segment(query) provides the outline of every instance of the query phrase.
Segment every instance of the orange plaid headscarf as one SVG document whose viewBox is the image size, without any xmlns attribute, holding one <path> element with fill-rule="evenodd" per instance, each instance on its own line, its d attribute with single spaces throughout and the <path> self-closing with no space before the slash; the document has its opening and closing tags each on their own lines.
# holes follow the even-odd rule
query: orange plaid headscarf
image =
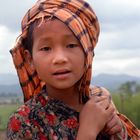
<svg viewBox="0 0 140 140">
<path fill-rule="evenodd" d="M 17 72 L 19 78 L 20 84 L 22 88 L 24 97 L 24 101 L 28 100 L 32 97 L 40 92 L 45 83 L 42 82 L 39 78 L 36 72 L 36 71 L 31 68 L 30 69 L 30 65 L 26 60 L 24 54 L 25 47 L 23 44 L 23 39 L 27 38 L 28 30 L 31 23 L 38 19 L 44 20 L 44 18 L 50 18 L 55 17 L 57 18 L 66 24 L 73 32 L 77 38 L 80 42 L 83 48 L 86 55 L 86 69 L 84 74 L 81 80 L 79 88 L 81 97 L 83 96 L 84 97 L 89 96 L 90 88 L 89 88 L 91 77 L 91 69 L 92 65 L 93 53 L 95 47 L 98 40 L 99 32 L 99 24 L 96 16 L 94 12 L 87 2 L 86 2 L 82 0 L 38 0 L 36 4 L 30 9 L 28 11 L 24 17 L 22 21 L 22 31 L 21 35 L 17 38 L 16 43 L 13 49 L 10 49 Z M 130 136 L 135 139 L 139 140 L 139 130 L 132 125 L 129 120 L 121 115 L 119 115 L 122 120 L 127 128 Z"/>
<path fill-rule="evenodd" d="M 24 101 L 26 101 L 36 94 L 38 94 L 44 84 L 38 77 L 37 73 L 31 69 L 29 64 L 25 60 L 24 51 L 25 47 L 23 44 L 23 39 L 27 37 L 28 30 L 31 23 L 38 19 L 44 20 L 44 18 L 50 18 L 55 17 L 57 18 L 66 24 L 73 32 L 83 47 L 84 51 L 86 55 L 86 69 L 82 80 L 81 80 L 79 89 L 82 96 L 88 96 L 89 94 L 89 88 L 91 77 L 91 69 L 93 54 L 93 50 L 96 45 L 98 39 L 99 31 L 99 24 L 96 16 L 94 12 L 89 5 L 89 4 L 81 0 L 40 0 L 27 12 L 22 21 L 22 33 L 17 40 L 15 46 L 11 51 L 15 65 L 19 78 L 20 83 L 23 91 L 24 97 Z"/>
</svg>

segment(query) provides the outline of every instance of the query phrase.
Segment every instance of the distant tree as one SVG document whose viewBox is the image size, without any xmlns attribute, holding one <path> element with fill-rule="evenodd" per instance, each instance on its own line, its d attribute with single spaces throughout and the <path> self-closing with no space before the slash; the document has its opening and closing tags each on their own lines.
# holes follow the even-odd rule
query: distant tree
<svg viewBox="0 0 140 140">
<path fill-rule="evenodd" d="M 132 94 L 133 96 L 135 92 L 136 94 L 136 91 L 138 87 L 137 88 L 137 83 L 134 81 L 129 81 L 127 82 L 122 84 L 119 89 L 119 93 L 121 102 L 121 111 L 124 112 L 125 112 L 124 105 L 125 100 L 129 100 L 132 96 Z"/>
<path fill-rule="evenodd" d="M 138 82 L 133 81 L 129 81 L 127 82 L 122 84 L 119 89 L 120 93 L 126 95 L 124 96 L 128 96 L 131 97 L 135 92 L 136 94 L 136 91 L 140 88 L 137 83 Z"/>
<path fill-rule="evenodd" d="M 140 85 L 138 84 L 137 83 L 136 92 L 139 93 L 140 93 Z"/>
<path fill-rule="evenodd" d="M 1 115 L 0 118 L 0 125 L 1 127 L 2 120 Z"/>
</svg>

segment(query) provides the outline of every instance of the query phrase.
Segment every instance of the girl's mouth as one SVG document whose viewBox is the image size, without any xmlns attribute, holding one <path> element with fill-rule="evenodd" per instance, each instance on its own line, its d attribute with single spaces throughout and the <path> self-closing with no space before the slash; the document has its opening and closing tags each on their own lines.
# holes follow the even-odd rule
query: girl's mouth
<svg viewBox="0 0 140 140">
<path fill-rule="evenodd" d="M 56 72 L 52 75 L 60 75 L 70 73 L 70 71 L 64 71 L 60 72 Z"/>
<path fill-rule="evenodd" d="M 63 80 L 64 79 L 68 78 L 70 76 L 71 72 L 70 70 L 62 69 L 64 70 L 60 69 L 62 70 L 58 70 L 53 73 L 53 76 L 57 79 Z"/>
</svg>

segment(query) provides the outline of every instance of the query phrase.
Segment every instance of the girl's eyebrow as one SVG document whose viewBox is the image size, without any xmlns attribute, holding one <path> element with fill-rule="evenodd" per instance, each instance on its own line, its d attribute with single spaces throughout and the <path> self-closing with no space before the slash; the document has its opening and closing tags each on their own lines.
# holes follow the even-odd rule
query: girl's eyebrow
<svg viewBox="0 0 140 140">
<path fill-rule="evenodd" d="M 67 33 L 62 35 L 64 36 L 62 37 L 68 38 L 73 37 L 71 38 L 75 38 L 73 34 L 74 33 Z M 51 40 L 53 38 L 48 35 L 47 36 L 41 37 L 40 40 Z"/>
<path fill-rule="evenodd" d="M 76 37 L 75 37 L 73 33 L 69 33 L 71 34 L 66 34 L 64 35 L 64 39 L 71 39 L 77 41 L 78 41 Z"/>
<path fill-rule="evenodd" d="M 63 37 L 64 39 L 68 39 L 77 40 L 77 38 L 71 33 L 67 34 L 64 34 Z M 39 42 L 42 41 L 40 42 L 45 41 L 51 41 L 53 37 L 47 36 L 43 37 L 42 36 L 39 40 Z"/>
<path fill-rule="evenodd" d="M 67 34 L 64 34 L 65 37 L 71 37 L 75 36 L 71 33 Z"/>
<path fill-rule="evenodd" d="M 44 36 L 46 37 L 42 37 L 38 40 L 44 41 L 53 39 L 50 37 Z"/>
<path fill-rule="evenodd" d="M 41 39 L 40 37 L 38 41 L 39 43 L 40 44 L 43 42 L 48 42 L 52 40 L 52 38 L 50 37 L 41 37 Z"/>
</svg>

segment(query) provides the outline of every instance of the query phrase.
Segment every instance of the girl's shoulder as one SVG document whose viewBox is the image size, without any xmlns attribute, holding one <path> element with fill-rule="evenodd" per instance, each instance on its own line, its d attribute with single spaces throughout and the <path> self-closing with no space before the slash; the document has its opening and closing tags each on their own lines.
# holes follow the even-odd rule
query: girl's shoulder
<svg viewBox="0 0 140 140">
<path fill-rule="evenodd" d="M 48 101 L 48 97 L 43 94 L 45 93 L 40 93 L 36 95 L 32 98 L 19 107 L 11 116 L 10 118 L 14 116 L 15 117 L 20 118 L 20 117 L 24 118 L 28 118 L 30 114 L 30 112 L 34 112 L 33 111 L 38 109 L 41 108 L 46 105 Z"/>
<path fill-rule="evenodd" d="M 47 105 L 47 97 L 43 96 L 43 94 L 39 94 L 35 96 L 26 102 L 17 109 L 9 118 L 9 120 L 7 126 L 7 139 L 10 138 L 19 138 L 19 137 L 21 138 L 27 136 L 25 137 L 30 138 L 32 134 L 32 129 L 31 118 L 33 114 L 33 112 L 35 112 L 40 108 L 42 108 L 46 103 Z"/>
</svg>

